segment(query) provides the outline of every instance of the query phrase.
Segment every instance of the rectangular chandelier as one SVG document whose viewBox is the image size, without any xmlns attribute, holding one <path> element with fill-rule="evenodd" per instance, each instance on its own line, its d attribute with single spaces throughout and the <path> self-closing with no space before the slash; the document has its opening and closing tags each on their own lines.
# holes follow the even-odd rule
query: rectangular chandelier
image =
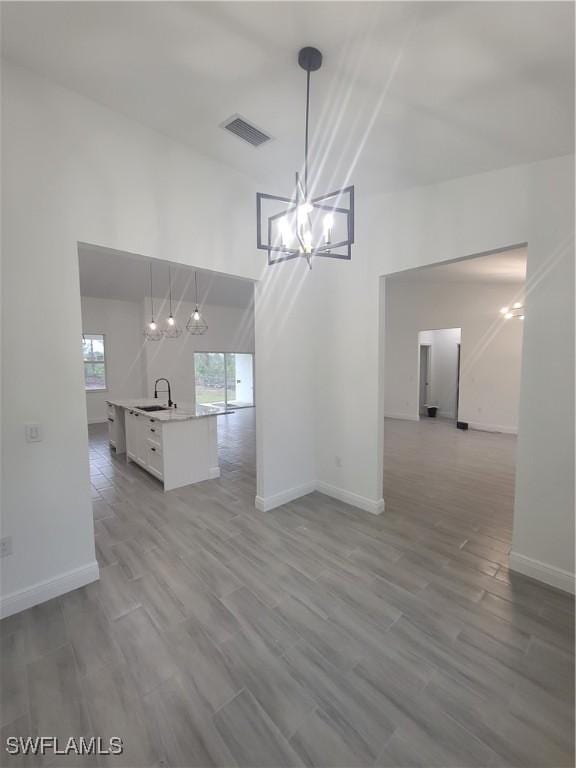
<svg viewBox="0 0 576 768">
<path fill-rule="evenodd" d="M 306 258 L 309 263 L 313 256 L 338 258 L 347 260 L 351 259 L 351 247 L 354 242 L 354 187 L 352 186 L 306 200 L 297 174 L 296 194 L 295 199 L 263 193 L 257 193 L 257 247 L 267 251 L 269 265 L 300 257 Z"/>
<path fill-rule="evenodd" d="M 354 242 L 354 187 L 350 186 L 325 194 L 312 197 L 309 193 L 309 151 L 310 75 L 322 66 L 322 54 L 317 48 L 305 47 L 299 51 L 298 60 L 300 67 L 306 71 L 306 93 L 304 163 L 303 180 L 297 172 L 295 192 L 292 198 L 257 192 L 257 248 L 267 251 L 269 265 L 300 257 L 306 258 L 309 268 L 314 256 L 351 260 L 351 247 Z"/>
</svg>

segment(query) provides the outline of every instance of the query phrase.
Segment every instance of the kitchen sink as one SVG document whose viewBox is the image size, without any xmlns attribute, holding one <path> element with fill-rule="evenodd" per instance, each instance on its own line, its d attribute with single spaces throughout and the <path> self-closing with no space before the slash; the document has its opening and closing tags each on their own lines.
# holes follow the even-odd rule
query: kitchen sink
<svg viewBox="0 0 576 768">
<path fill-rule="evenodd" d="M 147 412 L 151 412 L 171 410 L 169 407 L 165 406 L 156 405 L 153 405 L 149 406 L 137 406 L 137 409 L 143 411 Z"/>
</svg>

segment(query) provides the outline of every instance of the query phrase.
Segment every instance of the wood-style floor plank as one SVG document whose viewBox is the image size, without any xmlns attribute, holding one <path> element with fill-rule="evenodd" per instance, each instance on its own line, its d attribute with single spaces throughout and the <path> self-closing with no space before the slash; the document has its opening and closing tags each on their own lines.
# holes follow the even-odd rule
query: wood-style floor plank
<svg viewBox="0 0 576 768">
<path fill-rule="evenodd" d="M 210 766 L 308 766 L 312 768 L 435 768 L 485 766 L 557 768 L 574 764 L 574 601 L 570 596 L 514 574 L 507 568 L 512 535 L 515 437 L 460 430 L 442 420 L 415 422 L 387 421 L 385 447 L 385 514 L 375 517 L 316 492 L 267 513 L 255 509 L 255 447 L 253 410 L 218 417 L 221 478 L 166 493 L 152 477 L 109 450 L 105 425 L 89 427 L 96 544 L 100 581 L 0 622 L 1 737 L 42 735 L 121 737 L 125 754 L 101 759 L 8 758 L 7 765 Z"/>
</svg>

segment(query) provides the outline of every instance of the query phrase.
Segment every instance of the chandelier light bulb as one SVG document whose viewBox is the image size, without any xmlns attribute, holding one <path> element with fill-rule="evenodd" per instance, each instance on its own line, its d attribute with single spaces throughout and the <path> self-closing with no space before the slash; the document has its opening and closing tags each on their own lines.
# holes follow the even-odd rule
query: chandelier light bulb
<svg viewBox="0 0 576 768">
<path fill-rule="evenodd" d="M 306 202 L 298 206 L 297 211 L 297 216 L 298 224 L 301 226 L 306 224 L 308 216 L 313 210 L 312 203 Z"/>
<path fill-rule="evenodd" d="M 170 315 L 167 320 L 167 321 L 170 326 L 174 326 L 175 322 L 174 317 L 171 315 Z"/>
<path fill-rule="evenodd" d="M 518 316 L 520 318 L 518 319 L 524 320 L 525 318 L 525 317 L 523 314 Z"/>
<path fill-rule="evenodd" d="M 156 322 L 155 321 L 151 321 L 149 324 L 149 329 L 153 331 L 156 330 L 157 326 Z"/>
<path fill-rule="evenodd" d="M 331 240 L 332 229 L 334 225 L 334 218 L 333 214 L 328 214 L 324 216 L 323 223 L 325 243 L 329 243 Z"/>
<path fill-rule="evenodd" d="M 194 311 L 193 316 L 194 320 L 199 320 L 200 318 L 200 314 L 198 309 L 197 307 Z"/>
<path fill-rule="evenodd" d="M 280 219 L 279 224 L 281 239 L 282 246 L 287 246 L 291 238 L 292 234 L 290 225 L 286 215 Z"/>
<path fill-rule="evenodd" d="M 501 314 L 506 315 L 509 313 L 509 307 L 505 306 L 507 307 L 504 307 L 500 310 Z"/>
<path fill-rule="evenodd" d="M 506 318 L 504 319 L 510 319 L 514 316 L 513 315 L 511 312 L 507 312 L 504 317 Z"/>
<path fill-rule="evenodd" d="M 303 234 L 304 252 L 306 253 L 310 253 L 312 249 L 312 234 L 310 230 L 306 230 Z"/>
<path fill-rule="evenodd" d="M 515 302 L 513 305 L 513 309 L 518 309 L 522 308 L 522 306 L 521 302 Z"/>
</svg>

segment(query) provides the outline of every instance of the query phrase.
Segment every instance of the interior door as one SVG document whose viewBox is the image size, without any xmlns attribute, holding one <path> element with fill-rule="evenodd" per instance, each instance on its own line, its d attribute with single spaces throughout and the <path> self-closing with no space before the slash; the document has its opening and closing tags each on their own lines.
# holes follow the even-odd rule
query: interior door
<svg viewBox="0 0 576 768">
<path fill-rule="evenodd" d="M 426 414 L 426 405 L 430 402 L 429 398 L 430 392 L 430 345 L 420 345 L 419 385 L 419 414 Z"/>
</svg>

